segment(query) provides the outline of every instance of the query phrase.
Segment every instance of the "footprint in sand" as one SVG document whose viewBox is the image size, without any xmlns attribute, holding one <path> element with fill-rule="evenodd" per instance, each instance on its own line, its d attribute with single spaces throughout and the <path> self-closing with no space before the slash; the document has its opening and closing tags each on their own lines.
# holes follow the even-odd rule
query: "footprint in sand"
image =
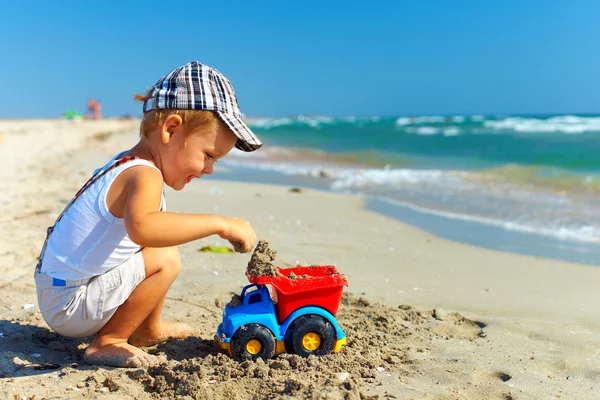
<svg viewBox="0 0 600 400">
<path fill-rule="evenodd" d="M 456 312 L 450 313 L 444 311 L 440 309 L 434 309 L 432 315 L 437 320 L 445 323 L 434 330 L 436 333 L 447 336 L 452 338 L 475 339 L 479 337 L 483 337 L 484 333 L 482 329 L 487 325 L 478 321 L 474 321 L 467 318 Z"/>
</svg>

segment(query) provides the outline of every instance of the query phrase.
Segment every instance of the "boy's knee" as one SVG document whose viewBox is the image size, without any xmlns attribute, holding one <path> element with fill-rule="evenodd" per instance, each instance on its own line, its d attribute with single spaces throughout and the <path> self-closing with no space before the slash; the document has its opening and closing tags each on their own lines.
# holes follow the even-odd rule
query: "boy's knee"
<svg viewBox="0 0 600 400">
<path fill-rule="evenodd" d="M 180 272 L 182 264 L 179 252 L 176 247 L 172 247 L 165 250 L 163 256 L 160 263 L 160 270 L 169 274 L 173 276 L 177 276 Z"/>
<path fill-rule="evenodd" d="M 176 277 L 180 272 L 182 265 L 181 259 L 177 247 L 172 247 L 168 248 L 147 248 L 143 250 L 144 259 L 146 270 L 146 277 L 158 272 L 169 274 L 171 276 Z"/>
<path fill-rule="evenodd" d="M 171 248 L 172 251 L 169 252 L 169 255 L 167 263 L 168 265 L 167 267 L 169 271 L 176 275 L 180 273 L 182 267 L 182 263 L 180 255 L 178 250 L 175 246 L 175 248 Z"/>
</svg>

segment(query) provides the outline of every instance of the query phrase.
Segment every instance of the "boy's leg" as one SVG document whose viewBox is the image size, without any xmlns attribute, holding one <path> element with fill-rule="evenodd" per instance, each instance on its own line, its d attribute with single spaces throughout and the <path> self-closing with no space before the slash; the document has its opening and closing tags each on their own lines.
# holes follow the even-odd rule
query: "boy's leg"
<svg viewBox="0 0 600 400">
<path fill-rule="evenodd" d="M 170 338 L 180 339 L 189 337 L 198 333 L 187 325 L 182 323 L 161 321 L 160 318 L 166 296 L 158 303 L 158 305 L 137 329 L 133 333 L 128 340 L 129 343 L 137 347 L 149 346 L 166 341 Z"/>
<path fill-rule="evenodd" d="M 110 320 L 98 333 L 93 342 L 86 351 L 85 356 L 86 362 L 93 364 L 136 367 L 149 365 L 155 362 L 155 357 L 127 343 L 128 339 L 138 328 L 142 328 L 142 332 L 157 332 L 165 331 L 160 322 L 160 315 L 166 294 L 179 273 L 182 265 L 177 247 L 170 248 L 143 248 L 142 253 L 145 265 L 146 279 L 139 284 L 124 303 L 117 310 Z"/>
<path fill-rule="evenodd" d="M 170 338 L 180 339 L 189 337 L 197 334 L 197 332 L 185 323 L 160 321 L 160 317 L 166 295 L 148 317 L 136 330 L 129 338 L 128 343 L 138 347 L 151 346 L 155 344 L 164 342 Z"/>
<path fill-rule="evenodd" d="M 166 322 L 160 319 L 166 295 L 166 293 L 154 309 L 129 338 L 128 342 L 136 347 L 149 346 L 163 342 L 170 338 L 186 338 L 196 333 L 192 328 L 187 325 L 182 323 Z M 168 258 L 173 265 L 172 269 L 181 269 L 181 261 L 179 252 L 177 247 L 170 247 Z M 157 258 L 156 251 L 162 251 L 166 249 L 149 249 L 145 255 L 142 251 L 144 258 Z"/>
</svg>

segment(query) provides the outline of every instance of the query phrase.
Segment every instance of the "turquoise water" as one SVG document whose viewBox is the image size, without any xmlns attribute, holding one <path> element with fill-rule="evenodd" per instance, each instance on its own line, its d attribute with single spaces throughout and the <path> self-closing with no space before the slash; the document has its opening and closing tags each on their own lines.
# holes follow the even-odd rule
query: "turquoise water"
<svg viewBox="0 0 600 400">
<path fill-rule="evenodd" d="M 600 142 L 596 139 L 600 133 L 600 116 L 586 115 L 524 116 L 472 116 L 437 116 L 348 118 L 308 117 L 251 119 L 249 124 L 266 145 L 260 151 L 249 154 L 234 154 L 226 163 L 319 180 L 331 190 L 368 196 L 425 213 L 497 227 L 509 232 L 529 233 L 577 243 L 600 243 Z"/>
<path fill-rule="evenodd" d="M 379 163 L 389 162 L 392 166 L 408 163 L 413 166 L 438 166 L 463 169 L 490 167 L 513 163 L 526 166 L 542 165 L 578 171 L 600 170 L 600 142 L 596 139 L 600 131 L 600 116 L 500 117 L 468 116 L 432 117 L 370 118 L 306 118 L 253 120 L 252 127 L 268 145 L 299 147 L 323 150 L 336 155 L 348 155 L 357 154 L 356 158 Z"/>
</svg>

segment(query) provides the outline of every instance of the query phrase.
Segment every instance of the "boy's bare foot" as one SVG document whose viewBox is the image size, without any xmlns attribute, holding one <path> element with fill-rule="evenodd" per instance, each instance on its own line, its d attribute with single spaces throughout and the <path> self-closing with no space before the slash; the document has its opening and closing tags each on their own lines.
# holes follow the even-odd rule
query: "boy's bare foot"
<svg viewBox="0 0 600 400">
<path fill-rule="evenodd" d="M 133 345 L 139 347 L 145 347 L 154 345 L 166 341 L 170 338 L 179 339 L 183 339 L 192 336 L 198 336 L 199 333 L 186 324 L 173 322 L 165 322 L 161 321 L 159 325 L 154 329 L 145 330 L 144 332 L 137 331 L 129 338 L 128 342 Z"/>
<path fill-rule="evenodd" d="M 86 349 L 84 356 L 84 361 L 88 364 L 95 364 L 118 367 L 138 368 L 151 366 L 155 365 L 164 360 L 156 356 L 149 354 L 142 350 L 127 343 L 118 343 L 100 348 L 96 348 L 91 345 Z"/>
</svg>

